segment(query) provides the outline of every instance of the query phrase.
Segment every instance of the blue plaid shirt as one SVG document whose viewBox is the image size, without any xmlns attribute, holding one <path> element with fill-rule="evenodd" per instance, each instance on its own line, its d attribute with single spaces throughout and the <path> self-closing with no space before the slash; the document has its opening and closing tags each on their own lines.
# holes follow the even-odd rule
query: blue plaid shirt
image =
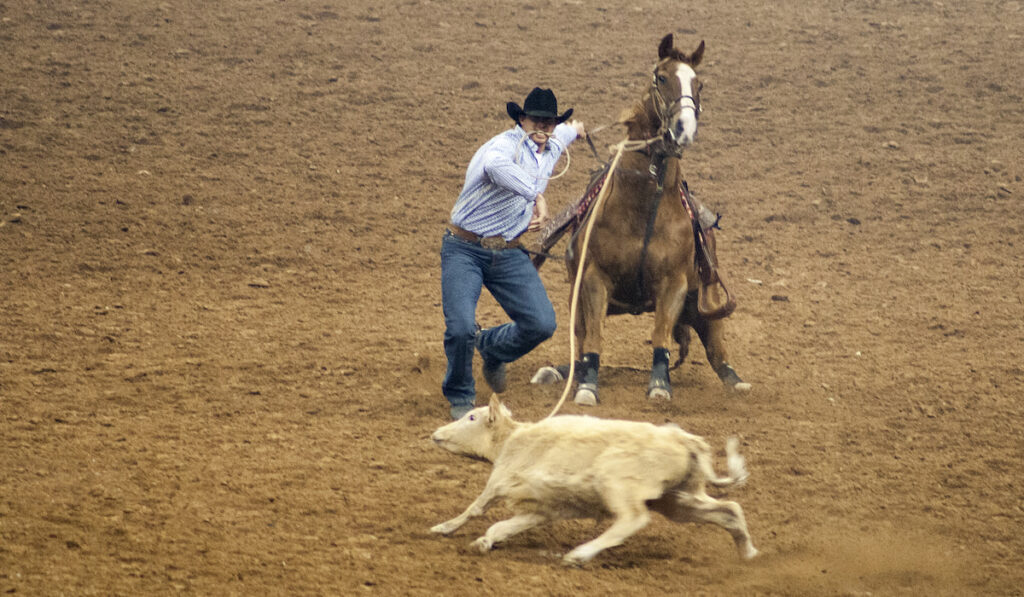
<svg viewBox="0 0 1024 597">
<path fill-rule="evenodd" d="M 537 146 L 519 125 L 493 137 L 480 148 L 469 163 L 464 186 L 451 212 L 451 223 L 483 237 L 500 236 L 509 241 L 525 232 L 530 222 L 537 195 L 543 193 L 555 166 L 565 148 L 576 139 L 575 128 L 563 123 L 556 126 L 542 153 L 537 154 Z"/>
</svg>

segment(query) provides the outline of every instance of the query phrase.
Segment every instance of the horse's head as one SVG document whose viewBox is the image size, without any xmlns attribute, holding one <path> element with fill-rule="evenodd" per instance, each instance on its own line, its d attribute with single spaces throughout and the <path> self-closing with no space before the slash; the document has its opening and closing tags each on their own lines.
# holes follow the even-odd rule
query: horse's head
<svg viewBox="0 0 1024 597">
<path fill-rule="evenodd" d="M 665 135 L 665 141 L 674 145 L 678 148 L 689 146 L 695 139 L 700 111 L 700 90 L 702 85 L 693 69 L 701 62 L 705 46 L 704 41 L 689 55 L 673 48 L 673 34 L 668 34 L 661 40 L 658 51 L 659 60 L 654 69 L 650 93 L 651 105 L 660 124 L 658 132 Z"/>
</svg>

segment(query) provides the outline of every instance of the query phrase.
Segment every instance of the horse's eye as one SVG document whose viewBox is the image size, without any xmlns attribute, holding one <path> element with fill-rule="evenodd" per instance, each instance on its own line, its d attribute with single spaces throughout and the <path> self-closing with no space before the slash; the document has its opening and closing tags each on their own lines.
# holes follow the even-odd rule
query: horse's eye
<svg viewBox="0 0 1024 597">
<path fill-rule="evenodd" d="M 663 75 L 658 75 L 657 80 L 658 78 L 658 82 L 663 84 L 667 82 L 667 78 Z"/>
</svg>

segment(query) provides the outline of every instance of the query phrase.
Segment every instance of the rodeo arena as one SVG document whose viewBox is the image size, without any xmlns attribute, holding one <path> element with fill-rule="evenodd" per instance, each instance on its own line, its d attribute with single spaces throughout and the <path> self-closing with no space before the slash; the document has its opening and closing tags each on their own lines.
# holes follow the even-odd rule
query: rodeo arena
<svg viewBox="0 0 1024 597">
<path fill-rule="evenodd" d="M 491 595 L 912 596 L 1024 595 L 1024 76 L 1024 1 L 859 0 L 707 2 L 552 0 L 499 4 L 464 0 L 141 2 L 0 0 L 0 595 Z"/>
</svg>

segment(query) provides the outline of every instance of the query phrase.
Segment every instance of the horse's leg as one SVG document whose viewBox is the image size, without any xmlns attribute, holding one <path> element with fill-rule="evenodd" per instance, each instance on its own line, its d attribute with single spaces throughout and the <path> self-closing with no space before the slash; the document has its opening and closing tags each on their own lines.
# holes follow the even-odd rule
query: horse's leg
<svg viewBox="0 0 1024 597">
<path fill-rule="evenodd" d="M 674 328 L 685 304 L 687 285 L 685 277 L 677 279 L 666 279 L 657 291 L 654 329 L 652 335 L 653 357 L 650 381 L 648 389 L 648 399 L 671 399 L 671 384 L 669 378 L 669 346 L 673 336 Z"/>
<path fill-rule="evenodd" d="M 596 405 L 598 400 L 598 375 L 602 336 L 602 329 L 608 301 L 608 289 L 597 267 L 593 265 L 584 272 L 580 287 L 576 323 L 576 334 L 579 372 L 578 376 L 579 384 L 573 401 L 579 405 L 592 406 Z"/>
<path fill-rule="evenodd" d="M 684 363 L 689 351 L 690 337 L 690 326 L 684 321 L 686 317 L 686 308 L 684 308 L 673 329 L 673 338 L 678 345 L 678 354 L 675 362 L 671 368 L 675 368 Z"/>
<path fill-rule="evenodd" d="M 733 391 L 746 392 L 752 388 L 751 384 L 743 381 L 729 363 L 724 338 L 725 319 L 708 320 L 696 313 L 696 307 L 694 307 L 691 314 L 688 308 L 684 314 L 689 324 L 697 333 L 704 347 L 708 361 L 724 385 Z"/>
</svg>

